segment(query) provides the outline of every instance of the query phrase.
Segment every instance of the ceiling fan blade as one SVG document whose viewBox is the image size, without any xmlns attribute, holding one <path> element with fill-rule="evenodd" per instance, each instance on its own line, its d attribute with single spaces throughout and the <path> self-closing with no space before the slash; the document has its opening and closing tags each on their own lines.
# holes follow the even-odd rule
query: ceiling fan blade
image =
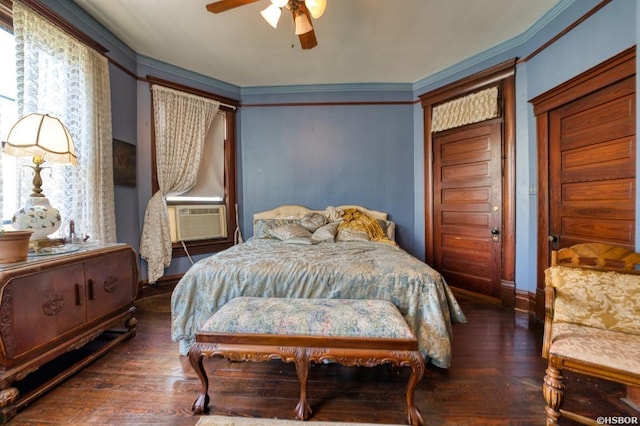
<svg viewBox="0 0 640 426">
<path fill-rule="evenodd" d="M 206 4 L 206 8 L 209 12 L 216 13 L 220 13 L 234 8 L 253 3 L 260 0 L 220 0 L 213 3 Z"/>
<path fill-rule="evenodd" d="M 310 13 L 304 2 L 299 2 L 299 8 L 306 16 L 311 26 L 311 31 L 298 35 L 301 46 L 302 49 L 307 50 L 317 46 L 317 41 Z M 295 22 L 295 11 L 293 15 Z"/>
</svg>

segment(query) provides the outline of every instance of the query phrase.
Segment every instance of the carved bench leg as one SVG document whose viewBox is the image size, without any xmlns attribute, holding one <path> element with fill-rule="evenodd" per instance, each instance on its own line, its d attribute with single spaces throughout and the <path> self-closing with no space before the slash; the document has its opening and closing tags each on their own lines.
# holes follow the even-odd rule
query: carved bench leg
<svg viewBox="0 0 640 426">
<path fill-rule="evenodd" d="M 307 383 L 309 366 L 309 362 L 306 350 L 305 348 L 297 348 L 295 355 L 295 364 L 300 386 L 300 400 L 296 407 L 295 412 L 296 418 L 300 420 L 305 420 L 309 418 L 312 412 L 311 408 L 307 400 Z"/>
<path fill-rule="evenodd" d="M 543 389 L 543 393 L 546 405 L 545 409 L 547 426 L 556 426 L 561 415 L 560 410 L 562 406 L 564 398 L 564 391 L 565 387 L 563 381 L 564 378 L 560 370 L 550 365 L 549 364 L 544 378 Z"/>
<path fill-rule="evenodd" d="M 412 370 L 407 389 L 406 397 L 407 407 L 407 421 L 410 426 L 423 426 L 424 421 L 419 411 L 414 403 L 413 397 L 415 388 L 424 375 L 425 367 L 424 359 L 418 351 L 410 354 L 411 355 L 409 365 Z"/>
<path fill-rule="evenodd" d="M 193 368 L 200 379 L 201 383 L 201 392 L 192 405 L 192 411 L 196 414 L 202 414 L 208 412 L 209 397 L 208 394 L 208 380 L 206 372 L 204 368 L 203 359 L 204 355 L 199 344 L 195 343 L 190 349 L 188 355 L 190 363 Z"/>
</svg>

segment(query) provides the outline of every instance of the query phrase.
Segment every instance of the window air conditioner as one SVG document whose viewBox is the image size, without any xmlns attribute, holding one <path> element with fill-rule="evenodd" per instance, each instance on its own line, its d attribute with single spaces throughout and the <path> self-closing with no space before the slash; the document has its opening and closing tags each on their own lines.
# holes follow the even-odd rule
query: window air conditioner
<svg viewBox="0 0 640 426">
<path fill-rule="evenodd" d="M 227 233 L 226 210 L 224 205 L 168 205 L 170 224 L 171 242 L 199 240 L 204 239 L 226 238 Z"/>
</svg>

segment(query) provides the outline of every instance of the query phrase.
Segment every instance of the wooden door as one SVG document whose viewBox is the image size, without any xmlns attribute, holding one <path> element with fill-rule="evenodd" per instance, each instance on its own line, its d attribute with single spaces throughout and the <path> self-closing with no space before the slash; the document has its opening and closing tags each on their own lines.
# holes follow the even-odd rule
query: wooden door
<svg viewBox="0 0 640 426">
<path fill-rule="evenodd" d="M 536 314 L 540 318 L 544 318 L 544 271 L 550 264 L 552 250 L 582 242 L 600 242 L 624 246 L 635 251 L 635 199 L 636 171 L 635 102 L 636 54 L 634 46 L 531 100 L 536 118 L 538 161 L 538 224 Z"/>
<path fill-rule="evenodd" d="M 502 219 L 502 119 L 497 119 L 448 131 L 433 135 L 434 182 L 434 267 L 443 274 L 450 285 L 494 298 L 500 298 L 501 285 Z"/>
<path fill-rule="evenodd" d="M 551 248 L 555 249 L 585 242 L 598 242 L 624 246 L 631 250 L 635 250 L 635 171 L 636 167 L 635 114 L 635 77 L 630 77 L 596 91 L 554 110 L 549 113 L 549 225 Z"/>
</svg>

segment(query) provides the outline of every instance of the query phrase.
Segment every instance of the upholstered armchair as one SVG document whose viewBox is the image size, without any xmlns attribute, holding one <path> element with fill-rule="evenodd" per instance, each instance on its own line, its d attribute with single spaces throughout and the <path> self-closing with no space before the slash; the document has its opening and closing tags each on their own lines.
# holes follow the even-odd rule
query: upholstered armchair
<svg viewBox="0 0 640 426">
<path fill-rule="evenodd" d="M 549 360 L 543 385 L 547 425 L 557 425 L 561 415 L 583 424 L 596 424 L 595 420 L 562 409 L 565 393 L 563 369 L 625 384 L 631 389 L 629 396 L 640 388 L 640 268 L 640 255 L 624 248 L 602 244 L 579 244 L 553 253 L 552 266 L 545 270 L 545 323 L 542 355 Z"/>
</svg>

